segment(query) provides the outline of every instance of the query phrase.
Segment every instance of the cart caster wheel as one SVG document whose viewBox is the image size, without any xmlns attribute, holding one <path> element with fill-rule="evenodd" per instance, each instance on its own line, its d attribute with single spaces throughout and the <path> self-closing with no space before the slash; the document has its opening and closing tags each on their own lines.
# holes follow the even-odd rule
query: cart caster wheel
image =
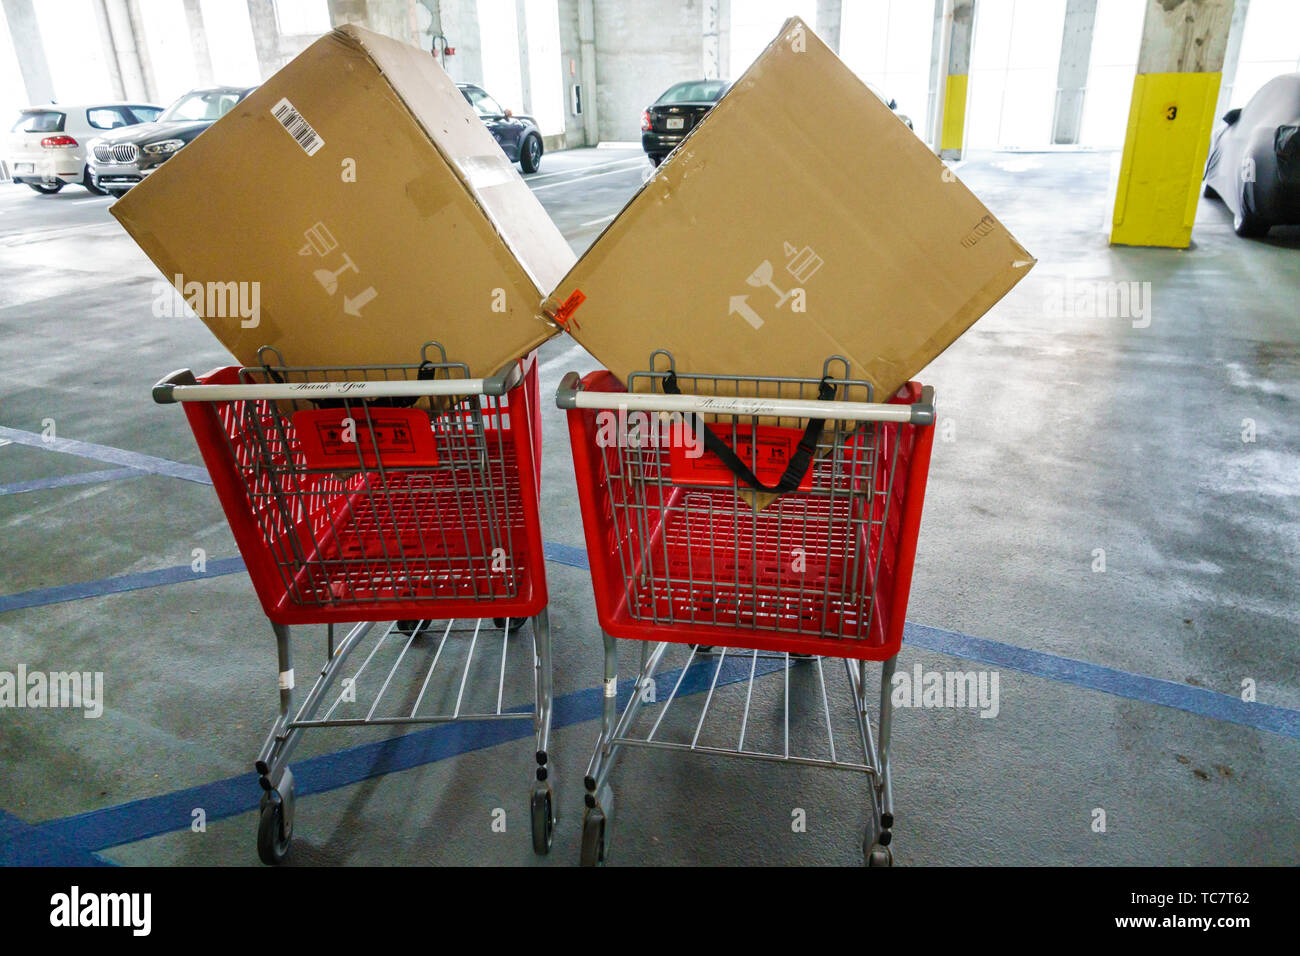
<svg viewBox="0 0 1300 956">
<path fill-rule="evenodd" d="M 422 622 L 419 620 L 401 620 L 396 623 L 396 629 L 402 633 L 410 635 L 415 633 Z"/>
<path fill-rule="evenodd" d="M 509 630 L 511 634 L 518 633 L 522 628 L 530 619 L 527 617 L 513 617 L 509 619 Z M 506 629 L 507 618 L 493 618 L 493 623 L 498 629 Z"/>
<path fill-rule="evenodd" d="M 882 846 L 875 844 L 868 849 L 866 856 L 866 865 L 869 867 L 892 867 L 894 863 L 892 852 L 889 847 Z"/>
<path fill-rule="evenodd" d="M 692 649 L 701 654 L 706 654 L 712 651 L 714 647 L 713 645 L 691 644 Z"/>
<path fill-rule="evenodd" d="M 555 819 L 553 804 L 553 794 L 549 785 L 539 783 L 533 789 L 531 801 L 531 823 L 533 847 L 535 854 L 543 856 L 548 854 L 552 845 Z"/>
<path fill-rule="evenodd" d="M 274 790 L 264 792 L 261 800 L 257 840 L 258 856 L 265 865 L 278 865 L 284 861 L 289 851 L 293 833 L 293 817 L 294 783 L 291 771 L 286 769 L 282 777 L 280 791 Z"/>
<path fill-rule="evenodd" d="M 261 861 L 268 865 L 278 865 L 284 861 L 288 853 L 292 836 L 291 832 L 285 831 L 282 805 L 278 801 L 273 803 L 264 801 L 260 815 L 257 839 L 258 854 Z"/>
<path fill-rule="evenodd" d="M 604 813 L 599 807 L 586 809 L 583 817 L 581 853 L 580 864 L 585 867 L 594 867 L 605 864 L 607 847 L 606 842 L 606 818 Z"/>
</svg>

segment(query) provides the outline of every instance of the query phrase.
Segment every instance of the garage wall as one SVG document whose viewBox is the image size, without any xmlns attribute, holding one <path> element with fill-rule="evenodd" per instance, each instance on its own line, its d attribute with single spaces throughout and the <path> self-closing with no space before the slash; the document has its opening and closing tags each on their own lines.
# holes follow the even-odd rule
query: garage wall
<svg viewBox="0 0 1300 956">
<path fill-rule="evenodd" d="M 701 0 L 647 0 L 632 4 L 623 0 L 595 0 L 597 104 L 600 141 L 640 142 L 640 119 L 642 111 L 672 84 L 683 80 L 700 78 L 704 75 L 703 14 Z"/>
<path fill-rule="evenodd" d="M 581 50 L 579 26 L 578 0 L 559 0 L 558 9 L 561 56 L 559 66 L 564 96 L 565 134 L 556 147 L 571 148 L 585 145 L 585 136 L 582 117 L 573 111 L 572 85 L 581 83 Z"/>
</svg>

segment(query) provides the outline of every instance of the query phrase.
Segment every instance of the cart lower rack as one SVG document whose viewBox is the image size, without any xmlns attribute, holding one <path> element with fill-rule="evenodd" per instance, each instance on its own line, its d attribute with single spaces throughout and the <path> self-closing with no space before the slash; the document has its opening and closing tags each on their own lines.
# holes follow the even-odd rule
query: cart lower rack
<svg viewBox="0 0 1300 956">
<path fill-rule="evenodd" d="M 391 366 L 289 367 L 273 349 L 261 350 L 262 367 L 220 368 L 198 379 L 187 370 L 174 373 L 153 388 L 156 402 L 181 402 L 277 643 L 280 712 L 255 763 L 263 790 L 258 837 L 259 856 L 269 864 L 283 861 L 293 834 L 294 784 L 289 761 L 304 731 L 310 728 L 443 723 L 456 720 L 533 720 L 536 745 L 530 811 L 534 851 L 548 853 L 555 819 L 548 755 L 553 698 L 546 582 L 538 510 L 540 433 L 536 355 L 487 379 L 471 379 L 466 365 L 449 361 L 439 344 L 428 343 L 416 364 Z M 326 625 L 325 662 L 306 696 L 297 701 L 289 628 L 309 624 Z M 532 670 L 534 701 L 530 712 L 503 708 L 511 663 Z M 524 662 L 514 638 L 531 617 L 533 642 Z M 369 650 L 354 671 L 348 663 L 367 645 Z M 352 625 L 337 643 L 335 626 Z"/>
<path fill-rule="evenodd" d="M 612 830 L 611 770 L 628 745 L 860 771 L 870 778 L 870 819 L 862 844 L 866 863 L 891 864 L 894 817 L 889 757 L 892 711 L 889 691 L 901 642 L 933 435 L 933 391 L 911 382 L 885 403 L 873 402 L 869 383 L 847 379 L 848 362 L 837 356 L 827 361 L 821 378 L 745 377 L 678 372 L 669 354 L 661 351 L 623 388 L 608 371 L 563 378 L 556 401 L 566 412 L 599 621 L 603 630 L 605 691 L 601 733 L 587 772 L 581 860 L 590 866 L 606 861 Z M 617 703 L 619 639 L 640 642 L 640 660 L 630 697 L 620 713 Z M 793 707 L 823 724 L 825 738 L 812 747 L 807 729 L 793 728 L 791 694 L 809 695 L 812 704 Z M 833 702 L 826 658 L 842 660 L 847 704 Z M 867 661 L 881 661 L 878 720 L 873 734 Z M 698 717 L 671 716 L 692 684 L 701 703 Z M 680 669 L 665 666 L 674 646 L 691 651 Z M 782 693 L 773 695 L 766 687 L 780 672 Z M 728 729 L 708 724 L 730 715 Z M 760 727 L 770 730 L 768 741 L 758 742 Z"/>
</svg>

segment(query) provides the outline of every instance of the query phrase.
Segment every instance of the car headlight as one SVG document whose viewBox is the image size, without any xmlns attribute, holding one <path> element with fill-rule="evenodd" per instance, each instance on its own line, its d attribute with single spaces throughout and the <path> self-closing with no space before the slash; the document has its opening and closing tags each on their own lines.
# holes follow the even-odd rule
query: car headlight
<svg viewBox="0 0 1300 956">
<path fill-rule="evenodd" d="M 177 139 L 170 139 L 143 146 L 143 150 L 148 153 L 155 155 L 167 155 L 176 152 L 185 145 L 184 141 Z"/>
</svg>

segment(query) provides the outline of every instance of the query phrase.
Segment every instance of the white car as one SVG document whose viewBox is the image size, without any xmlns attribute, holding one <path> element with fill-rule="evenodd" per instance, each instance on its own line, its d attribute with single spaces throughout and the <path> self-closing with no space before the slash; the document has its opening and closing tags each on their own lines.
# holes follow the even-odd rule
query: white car
<svg viewBox="0 0 1300 956">
<path fill-rule="evenodd" d="M 79 184 L 97 195 L 105 194 L 86 173 L 86 146 L 89 140 L 107 131 L 155 120 L 164 108 L 153 104 L 103 103 L 89 105 L 50 104 L 22 109 L 10 129 L 3 155 L 13 182 L 27 185 L 38 192 L 48 194 L 56 193 L 69 183 Z"/>
</svg>

